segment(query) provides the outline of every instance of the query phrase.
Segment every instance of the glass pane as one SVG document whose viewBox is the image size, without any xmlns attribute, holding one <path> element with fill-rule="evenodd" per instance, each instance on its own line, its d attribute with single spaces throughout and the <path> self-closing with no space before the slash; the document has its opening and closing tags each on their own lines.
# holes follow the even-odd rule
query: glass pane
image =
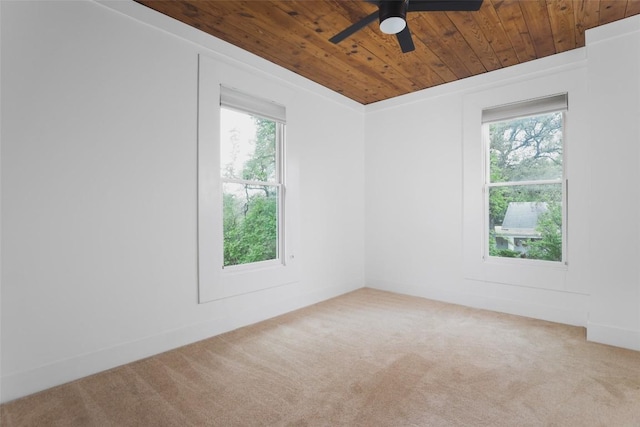
<svg viewBox="0 0 640 427">
<path fill-rule="evenodd" d="M 225 178 L 255 181 L 276 182 L 276 122 L 226 108 L 221 108 L 221 176 Z"/>
<path fill-rule="evenodd" d="M 549 184 L 547 185 L 521 185 L 489 188 L 489 252 L 490 256 L 537 259 L 553 261 L 562 261 L 562 184 Z"/>
<path fill-rule="evenodd" d="M 557 112 L 543 115 L 513 119 L 507 121 L 488 124 L 490 143 L 490 182 L 509 182 L 548 179 L 561 179 L 563 175 L 563 112 Z"/>
<path fill-rule="evenodd" d="M 253 186 L 245 184 L 223 183 L 223 223 L 224 245 L 224 266 L 228 266 L 277 259 L 278 255 L 278 187 L 269 185 L 259 186 Z"/>
</svg>

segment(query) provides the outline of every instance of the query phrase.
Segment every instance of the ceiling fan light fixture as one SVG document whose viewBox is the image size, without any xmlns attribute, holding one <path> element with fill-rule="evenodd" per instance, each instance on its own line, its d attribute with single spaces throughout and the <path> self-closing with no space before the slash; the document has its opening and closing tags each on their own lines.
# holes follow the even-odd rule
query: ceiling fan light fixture
<svg viewBox="0 0 640 427">
<path fill-rule="evenodd" d="M 383 33 L 390 34 L 396 34 L 401 32 L 406 26 L 406 15 L 408 3 L 408 0 L 389 0 L 380 2 L 379 11 L 380 29 Z"/>
<path fill-rule="evenodd" d="M 406 25 L 406 21 L 399 17 L 389 17 L 380 23 L 380 29 L 383 33 L 390 34 L 396 34 L 400 32 L 404 29 Z"/>
</svg>

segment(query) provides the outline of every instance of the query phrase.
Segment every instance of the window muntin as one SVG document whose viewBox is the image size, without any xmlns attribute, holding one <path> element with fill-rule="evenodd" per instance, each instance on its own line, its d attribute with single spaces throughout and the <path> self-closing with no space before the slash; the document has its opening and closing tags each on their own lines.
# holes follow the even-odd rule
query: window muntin
<svg viewBox="0 0 640 427">
<path fill-rule="evenodd" d="M 530 259 L 561 262 L 566 260 L 566 224 L 565 215 L 566 197 L 564 185 L 564 130 L 565 112 L 546 109 L 543 114 L 533 114 L 527 109 L 527 115 L 513 117 L 513 113 L 507 119 L 483 122 L 483 131 L 485 146 L 485 224 L 486 236 L 485 253 L 490 257 Z M 502 113 L 506 116 L 509 110 L 501 106 Z M 563 100 L 566 106 L 566 94 Z"/>
<path fill-rule="evenodd" d="M 225 268 L 268 261 L 279 262 L 283 243 L 283 178 L 281 161 L 284 129 L 283 123 L 235 108 L 229 108 L 223 105 L 221 109 L 220 156 L 220 171 L 222 188 L 223 244 L 223 264 Z"/>
</svg>

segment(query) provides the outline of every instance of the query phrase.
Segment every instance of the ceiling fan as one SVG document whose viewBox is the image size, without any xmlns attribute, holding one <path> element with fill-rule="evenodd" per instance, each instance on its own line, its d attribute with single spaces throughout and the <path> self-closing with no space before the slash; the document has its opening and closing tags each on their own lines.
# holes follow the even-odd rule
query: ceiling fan
<svg viewBox="0 0 640 427">
<path fill-rule="evenodd" d="M 380 29 L 383 33 L 390 34 L 396 34 L 399 43 L 403 53 L 405 53 L 415 50 L 411 34 L 406 21 L 406 13 L 411 12 L 448 11 L 475 11 L 479 10 L 482 4 L 483 0 L 364 0 L 377 5 L 379 10 L 363 18 L 329 39 L 335 45 L 365 27 L 379 17 Z"/>
</svg>

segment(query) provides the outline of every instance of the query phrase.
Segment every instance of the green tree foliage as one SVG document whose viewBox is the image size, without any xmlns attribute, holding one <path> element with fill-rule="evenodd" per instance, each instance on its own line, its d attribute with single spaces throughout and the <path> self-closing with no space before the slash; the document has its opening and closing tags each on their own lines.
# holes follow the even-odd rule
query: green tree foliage
<svg viewBox="0 0 640 427">
<path fill-rule="evenodd" d="M 276 122 L 255 117 L 256 133 L 253 153 L 243 166 L 242 179 L 253 183 L 227 184 L 223 196 L 224 265 L 229 266 L 269 260 L 277 258 L 278 243 L 278 198 L 276 182 Z"/>
<path fill-rule="evenodd" d="M 493 230 L 495 225 L 502 223 L 508 206 L 508 187 L 495 187 L 491 189 L 489 200 L 489 204 L 490 230 Z M 491 182 L 505 182 L 505 179 L 502 170 L 498 165 L 497 155 L 492 150 L 490 153 L 490 176 Z"/>
<path fill-rule="evenodd" d="M 538 222 L 537 231 L 541 234 L 541 239 L 529 241 L 528 258 L 555 261 L 562 261 L 562 209 L 559 204 L 554 203 L 549 205 L 549 210 L 538 217 Z"/>
</svg>

